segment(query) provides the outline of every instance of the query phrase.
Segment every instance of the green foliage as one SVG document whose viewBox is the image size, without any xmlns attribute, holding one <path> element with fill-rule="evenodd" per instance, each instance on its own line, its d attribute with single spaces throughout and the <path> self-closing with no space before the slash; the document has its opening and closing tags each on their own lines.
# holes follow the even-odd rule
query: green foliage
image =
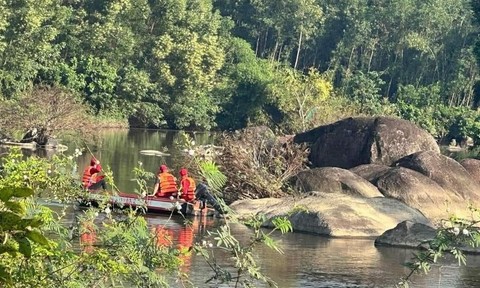
<svg viewBox="0 0 480 288">
<path fill-rule="evenodd" d="M 440 96 L 440 85 L 434 85 L 416 88 L 410 84 L 406 86 L 400 86 L 396 98 L 396 105 L 402 118 L 413 122 L 426 130 L 434 136 L 444 136 L 448 131 L 448 127 L 445 127 L 441 121 L 443 117 L 438 109 L 442 104 Z"/>
<path fill-rule="evenodd" d="M 266 219 L 264 215 L 256 215 L 244 220 L 240 221 L 234 215 L 230 215 L 227 224 L 222 226 L 214 232 L 208 232 L 209 236 L 215 241 L 215 246 L 222 249 L 231 256 L 231 260 L 236 271 L 236 276 L 232 275 L 228 268 L 220 266 L 215 257 L 215 253 L 213 249 L 208 249 L 209 245 L 206 242 L 201 245 L 194 246 L 195 251 L 204 257 L 214 274 L 206 283 L 213 281 L 220 283 L 232 284 L 236 287 L 255 287 L 255 279 L 266 283 L 271 287 L 278 287 L 276 283 L 262 273 L 255 259 L 254 252 L 257 245 L 262 244 L 280 253 L 283 253 L 278 244 L 270 235 L 278 230 L 283 234 L 293 231 L 290 221 L 285 218 L 276 218 L 272 220 L 273 228 L 267 233 L 261 228 Z M 248 243 L 240 243 L 231 233 L 230 226 L 234 223 L 242 223 L 252 228 L 251 235 Z"/>
<path fill-rule="evenodd" d="M 284 130 L 294 133 L 307 130 L 313 127 L 317 123 L 316 119 L 318 118 L 317 114 L 322 114 L 326 100 L 330 98 L 333 90 L 333 85 L 326 74 L 322 74 L 312 68 L 306 75 L 287 68 L 283 68 L 275 75 L 277 77 L 270 87 L 273 95 L 270 105 L 275 107 L 279 111 L 282 116 L 282 122 Z"/>
<path fill-rule="evenodd" d="M 222 81 L 214 91 L 216 98 L 220 99 L 222 108 L 217 117 L 217 121 L 222 129 L 237 129 L 245 127 L 250 123 L 258 124 L 263 121 L 264 107 L 268 102 L 268 86 L 273 80 L 275 72 L 275 66 L 267 61 L 256 58 L 254 52 L 248 44 L 243 40 L 236 38 L 231 38 L 227 43 L 225 65 L 222 70 Z"/>
<path fill-rule="evenodd" d="M 399 111 L 389 101 L 406 92 L 404 87 L 436 87 L 435 95 L 441 95 L 439 103 L 447 107 L 457 106 L 468 108 L 477 105 L 475 86 L 478 81 L 478 68 L 474 60 L 479 58 L 478 29 L 478 5 L 469 0 L 399 1 L 370 4 L 356 1 L 258 0 L 243 3 L 211 0 L 161 1 L 132 0 L 112 1 L 44 1 L 40 3 L 30 1 L 0 1 L 0 99 L 13 99 L 39 84 L 62 87 L 81 96 L 81 100 L 90 106 L 97 116 L 113 115 L 133 126 L 207 130 L 218 127 L 222 129 L 239 129 L 252 125 L 270 125 L 289 133 L 294 133 L 353 114 L 390 115 Z M 416 103 L 403 103 L 400 112 L 438 135 L 446 135 L 438 117 L 428 118 L 436 109 L 431 107 L 425 117 Z M 314 82 L 324 85 L 321 89 Z"/>
<path fill-rule="evenodd" d="M 63 226 L 65 210 L 58 214 L 44 206 L 40 206 L 37 202 L 38 196 L 48 197 L 43 201 L 69 202 L 82 196 L 83 192 L 78 181 L 76 173 L 71 169 L 76 165 L 74 158 L 81 153 L 78 149 L 73 156 L 55 155 L 50 159 L 32 157 L 24 158 L 15 148 L 1 160 L 3 168 L 0 181 L 0 287 L 54 287 L 61 281 L 63 287 L 85 287 L 94 285 L 109 286 L 118 286 L 167 287 L 166 272 L 169 276 L 177 273 L 180 262 L 178 249 L 164 249 L 156 246 L 155 235 L 151 234 L 145 219 L 132 211 L 120 217 L 112 217 L 109 208 L 100 204 L 99 209 L 91 208 L 78 217 L 72 228 L 78 231 L 83 252 L 72 246 L 72 240 L 78 240 L 73 231 Z M 94 243 L 88 241 L 85 235 L 91 235 Z M 164 274 L 157 273 L 157 269 L 163 269 Z M 111 176 L 106 170 L 106 176 L 109 180 Z M 100 215 L 103 210 L 106 216 Z"/>
<path fill-rule="evenodd" d="M 361 113 L 372 115 L 381 115 L 388 114 L 388 98 L 382 96 L 381 91 L 382 87 L 385 83 L 381 78 L 380 74 L 376 72 L 372 72 L 364 73 L 359 71 L 346 80 L 345 89 L 344 93 L 359 105 Z"/>
<path fill-rule="evenodd" d="M 9 253 L 9 258 L 21 257 L 32 258 L 32 250 L 38 246 L 48 249 L 52 244 L 43 234 L 39 229 L 43 224 L 41 217 L 28 217 L 25 203 L 25 199 L 30 197 L 34 194 L 33 190 L 28 188 L 10 187 L 7 186 L 0 189 L 0 254 L 3 259 L 5 256 L 1 254 Z M 5 262 L 0 261 L 0 283 L 4 283 L 7 285 L 13 285 L 12 270 Z"/>
<path fill-rule="evenodd" d="M 402 118 L 413 122 L 426 130 L 434 136 L 440 139 L 447 138 L 448 141 L 453 138 L 460 142 L 467 137 L 472 137 L 477 144 L 480 139 L 478 137 L 480 130 L 479 122 L 480 116 L 479 112 L 466 107 L 456 106 L 448 106 L 443 103 L 440 94 L 441 90 L 439 85 L 435 84 L 430 86 L 416 88 L 411 85 L 405 86 L 400 86 L 395 104 Z"/>
<path fill-rule="evenodd" d="M 227 181 L 227 177 L 221 172 L 215 162 L 211 160 L 202 161 L 199 165 L 200 174 L 204 180 L 205 178 L 208 185 L 214 193 L 220 194 Z"/>
</svg>

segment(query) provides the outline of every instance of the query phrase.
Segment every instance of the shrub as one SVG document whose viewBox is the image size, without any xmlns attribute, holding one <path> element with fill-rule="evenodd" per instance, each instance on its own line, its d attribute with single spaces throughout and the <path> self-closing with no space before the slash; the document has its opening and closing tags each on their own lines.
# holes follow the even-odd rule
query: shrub
<svg viewBox="0 0 480 288">
<path fill-rule="evenodd" d="M 28 91 L 17 99 L 5 101 L 0 105 L 0 130 L 11 138 L 15 138 L 15 136 L 35 128 L 38 132 L 37 144 L 44 145 L 50 137 L 58 135 L 60 133 L 72 133 L 86 135 L 90 134 L 94 127 L 88 112 L 87 106 L 83 104 L 73 95 L 66 90 L 57 87 L 37 86 Z"/>
<path fill-rule="evenodd" d="M 221 142 L 224 149 L 222 154 L 218 156 L 217 162 L 228 180 L 224 192 L 224 199 L 228 204 L 238 199 L 249 198 L 282 197 L 292 192 L 288 188 L 287 183 L 288 179 L 306 167 L 308 151 L 304 146 L 296 144 L 290 141 L 279 141 L 268 128 L 254 127 L 228 134 L 222 136 Z"/>
</svg>

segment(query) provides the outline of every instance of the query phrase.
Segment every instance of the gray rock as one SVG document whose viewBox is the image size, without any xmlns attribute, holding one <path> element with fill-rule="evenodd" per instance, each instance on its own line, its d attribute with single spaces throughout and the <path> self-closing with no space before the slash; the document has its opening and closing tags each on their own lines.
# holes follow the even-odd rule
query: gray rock
<svg viewBox="0 0 480 288">
<path fill-rule="evenodd" d="M 385 165 L 379 164 L 365 164 L 352 168 L 350 171 L 360 176 L 373 184 L 375 184 L 377 179 L 391 169 L 391 167 Z"/>
<path fill-rule="evenodd" d="M 393 246 L 415 248 L 422 247 L 428 247 L 425 243 L 435 238 L 437 232 L 436 229 L 428 225 L 421 223 L 415 223 L 411 221 L 403 221 L 394 228 L 386 231 L 380 236 L 375 240 L 375 246 Z"/>
<path fill-rule="evenodd" d="M 329 193 L 340 193 L 368 197 L 384 197 L 377 188 L 366 180 L 348 170 L 334 167 L 325 167 L 323 168 L 318 168 L 302 171 L 296 175 L 295 187 L 297 191 L 302 192 L 319 191 Z"/>
<path fill-rule="evenodd" d="M 446 202 L 464 205 L 464 200 L 455 194 L 445 190 L 441 186 L 431 179 L 419 172 L 402 167 L 397 167 L 390 169 L 376 179 L 376 183 L 377 187 L 385 197 L 389 197 L 401 201 L 411 207 L 419 210 L 430 219 L 437 220 L 448 217 Z"/>
<path fill-rule="evenodd" d="M 317 192 L 315 196 L 311 196 L 300 199 L 288 198 L 281 199 L 273 198 L 239 200 L 231 204 L 231 208 L 242 217 L 259 213 L 265 214 L 268 220 L 263 226 L 272 227 L 271 221 L 274 217 L 285 216 L 291 220 L 294 230 L 298 232 L 304 232 L 337 237 L 377 237 L 385 231 L 394 227 L 399 223 L 406 220 L 430 225 L 430 221 L 417 210 L 409 207 L 405 204 L 396 200 L 381 197 L 371 198 L 365 198 L 348 195 Z"/>
<path fill-rule="evenodd" d="M 460 161 L 460 163 L 467 171 L 476 182 L 480 185 L 480 160 L 476 159 L 468 158 Z"/>
<path fill-rule="evenodd" d="M 389 246 L 398 247 L 417 248 L 426 249 L 430 247 L 428 242 L 434 239 L 437 233 L 437 229 L 433 228 L 432 226 L 421 223 L 415 223 L 411 221 L 405 221 L 400 223 L 394 228 L 386 231 L 380 236 L 375 239 L 375 246 Z M 480 248 L 474 248 L 470 246 L 462 245 L 457 247 L 465 253 L 470 254 L 480 254 Z"/>
<path fill-rule="evenodd" d="M 430 150 L 438 152 L 440 151 L 435 139 L 429 134 L 412 123 L 402 119 L 383 117 L 358 117 L 354 118 L 348 118 L 329 125 L 321 126 L 312 130 L 299 134 L 294 137 L 294 142 L 299 143 L 311 143 L 310 161 L 314 167 L 338 167 L 348 169 L 364 164 L 383 164 L 389 166 L 394 162 L 399 159 L 414 152 Z"/>
<path fill-rule="evenodd" d="M 480 204 L 480 186 L 472 177 L 462 165 L 453 159 L 435 152 L 433 151 L 424 151 L 422 152 L 418 152 L 400 159 L 396 164 L 396 165 L 411 169 L 421 173 L 439 184 L 442 188 L 464 200 L 470 200 Z"/>
</svg>

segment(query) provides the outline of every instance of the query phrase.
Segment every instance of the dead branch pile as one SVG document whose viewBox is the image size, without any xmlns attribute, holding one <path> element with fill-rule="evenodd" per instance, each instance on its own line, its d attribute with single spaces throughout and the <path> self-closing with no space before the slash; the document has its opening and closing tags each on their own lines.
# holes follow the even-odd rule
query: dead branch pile
<svg viewBox="0 0 480 288">
<path fill-rule="evenodd" d="M 253 198 L 280 197 L 285 196 L 293 192 L 288 187 L 288 182 L 289 178 L 295 175 L 300 171 L 306 168 L 308 152 L 305 146 L 296 144 L 291 141 L 281 141 L 276 137 L 272 133 L 270 138 L 266 133 L 260 133 L 255 129 L 245 129 L 234 133 L 224 134 L 221 138 L 221 144 L 224 148 L 223 152 L 218 157 L 217 161 L 222 171 L 228 178 L 225 190 L 223 195 L 226 202 L 230 203 L 238 199 Z"/>
<path fill-rule="evenodd" d="M 16 99 L 3 101 L 0 106 L 0 131 L 10 138 L 14 139 L 28 131 L 36 131 L 39 140 L 34 140 L 41 145 L 45 144 L 37 141 L 44 142 L 49 138 L 60 133 L 68 133 L 72 132 L 78 135 L 84 136 L 94 130 L 93 123 L 89 115 L 87 106 L 69 92 L 61 88 L 44 86 L 37 86 L 30 91 L 26 91 L 23 95 Z"/>
</svg>

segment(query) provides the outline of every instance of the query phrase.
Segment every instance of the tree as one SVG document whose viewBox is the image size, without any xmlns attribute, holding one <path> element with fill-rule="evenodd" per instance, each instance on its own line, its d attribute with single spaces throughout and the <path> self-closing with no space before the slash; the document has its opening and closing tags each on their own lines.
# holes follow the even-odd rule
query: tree
<svg viewBox="0 0 480 288">
<path fill-rule="evenodd" d="M 24 133 L 30 130 L 36 130 L 38 135 L 35 139 L 39 145 L 45 145 L 49 138 L 57 136 L 62 133 L 78 133 L 82 135 L 86 135 L 94 129 L 93 123 L 89 117 L 88 109 L 79 99 L 69 92 L 63 89 L 55 87 L 39 86 L 26 92 L 17 99 L 5 101 L 0 106 L 0 112 L 3 116 L 0 120 L 0 129 L 12 138 L 19 133 Z"/>
<path fill-rule="evenodd" d="M 212 1 L 199 0 L 189 1 L 176 1 L 166 0 L 157 2 L 153 5 L 151 18 L 152 26 L 150 38 L 152 60 L 149 67 L 152 77 L 158 84 L 159 94 L 165 104 L 165 116 L 169 126 L 180 129 L 185 128 L 191 128 L 208 129 L 214 126 L 214 117 L 218 110 L 218 105 L 210 95 L 211 92 L 217 81 L 216 76 L 224 61 L 223 49 L 219 40 L 219 34 L 222 22 L 219 14 L 212 11 Z"/>
</svg>

